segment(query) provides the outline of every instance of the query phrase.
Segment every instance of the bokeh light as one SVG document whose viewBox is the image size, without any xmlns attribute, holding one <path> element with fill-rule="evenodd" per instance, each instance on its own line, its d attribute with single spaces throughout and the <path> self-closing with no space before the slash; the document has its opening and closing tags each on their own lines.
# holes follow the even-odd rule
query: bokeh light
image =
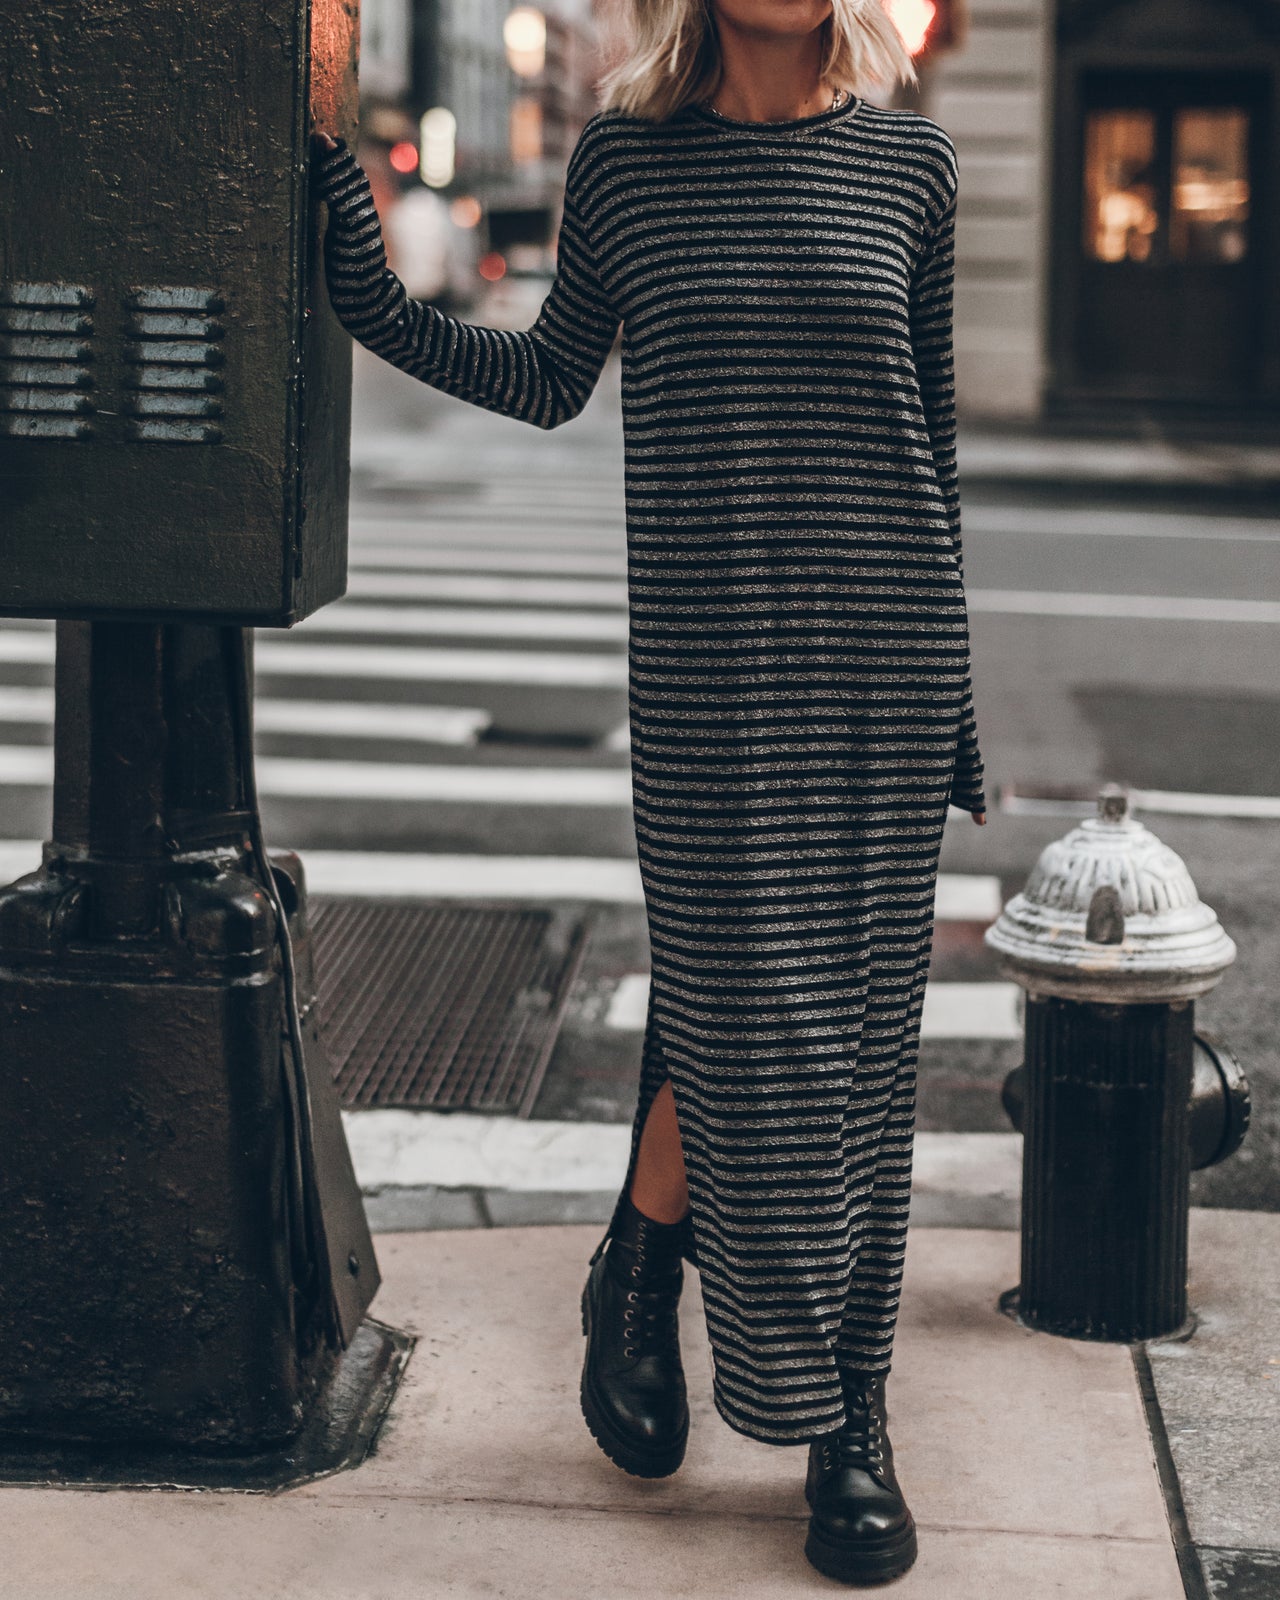
<svg viewBox="0 0 1280 1600">
<path fill-rule="evenodd" d="M 534 7 L 522 6 L 511 11 L 505 20 L 503 28 L 503 38 L 509 64 L 513 72 L 522 77 L 537 77 L 543 72 L 545 64 L 547 31 L 545 16 Z"/>
<path fill-rule="evenodd" d="M 436 106 L 423 113 L 420 124 L 421 144 L 421 161 L 420 170 L 423 181 L 429 186 L 438 188 L 447 186 L 453 179 L 455 167 L 456 119 L 453 113 L 445 107 Z"/>
<path fill-rule="evenodd" d="M 933 0 L 888 0 L 889 13 L 911 55 L 916 55 L 924 48 L 929 30 L 937 13 L 937 7 Z"/>
<path fill-rule="evenodd" d="M 461 195 L 453 199 L 450 205 L 450 218 L 456 226 L 467 229 L 477 226 L 483 214 L 481 204 L 476 197 L 469 195 Z"/>
</svg>

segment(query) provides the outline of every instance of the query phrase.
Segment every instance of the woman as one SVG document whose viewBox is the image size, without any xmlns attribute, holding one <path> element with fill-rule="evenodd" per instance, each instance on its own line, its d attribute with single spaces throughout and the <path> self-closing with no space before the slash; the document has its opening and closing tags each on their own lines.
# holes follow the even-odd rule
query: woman
<svg viewBox="0 0 1280 1600">
<path fill-rule="evenodd" d="M 941 839 L 949 801 L 985 822 L 961 565 L 951 334 L 956 161 L 948 134 L 921 114 L 866 103 L 855 84 L 915 74 L 882 0 L 629 0 L 629 44 L 569 162 L 555 283 L 532 329 L 521 334 L 470 326 L 410 299 L 387 268 L 364 174 L 343 144 L 320 134 L 316 173 L 331 212 L 325 252 L 332 305 L 353 336 L 405 371 L 464 400 L 550 429 L 582 410 L 622 323 L 630 614 L 630 705 L 635 823 L 652 946 L 651 996 L 629 1173 L 584 1289 L 583 1413 L 606 1454 L 630 1473 L 662 1477 L 680 1466 L 689 1423 L 675 1317 L 685 1258 L 699 1265 L 715 1366 L 715 1405 L 733 1429 L 775 1445 L 808 1442 L 809 1561 L 844 1582 L 884 1582 L 912 1565 L 917 1533 L 893 1468 L 884 1399 L 900 1290 L 910 1187 L 916 1056 Z"/>
</svg>

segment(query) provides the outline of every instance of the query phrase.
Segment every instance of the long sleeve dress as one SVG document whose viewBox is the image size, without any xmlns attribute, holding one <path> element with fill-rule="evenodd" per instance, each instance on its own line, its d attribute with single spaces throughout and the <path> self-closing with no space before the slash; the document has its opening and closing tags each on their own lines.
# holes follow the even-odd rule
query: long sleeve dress
<svg viewBox="0 0 1280 1600">
<path fill-rule="evenodd" d="M 951 295 L 958 168 L 951 138 L 923 114 L 852 99 L 837 109 L 783 123 L 738 122 L 689 105 L 662 123 L 605 110 L 588 123 L 569 162 L 554 287 L 527 333 L 476 328 L 409 298 L 387 266 L 367 181 L 345 145 L 318 163 L 318 184 L 331 209 L 325 247 L 331 305 L 354 337 L 399 368 L 465 401 L 551 429 L 584 407 L 621 324 L 630 620 L 629 693 L 635 826 L 651 943 L 652 979 L 631 1155 L 662 1079 L 670 1077 L 689 1181 L 693 1250 L 702 1280 L 718 1410 L 733 1429 L 769 1443 L 799 1443 L 845 1421 L 839 1368 L 889 1369 L 909 1209 L 917 1047 L 947 806 L 986 808 L 972 702 L 955 446 Z"/>
</svg>

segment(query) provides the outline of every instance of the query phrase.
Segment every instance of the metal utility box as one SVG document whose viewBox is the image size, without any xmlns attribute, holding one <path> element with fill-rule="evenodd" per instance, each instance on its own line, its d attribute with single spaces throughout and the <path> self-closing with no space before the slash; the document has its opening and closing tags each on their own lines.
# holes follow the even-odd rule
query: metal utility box
<svg viewBox="0 0 1280 1600">
<path fill-rule="evenodd" d="M 325 127 L 353 135 L 357 5 L 340 0 L 205 0 L 197 9 L 163 0 L 0 0 L 0 176 L 7 198 L 0 210 L 0 615 L 288 626 L 344 592 L 351 342 L 327 307 L 316 205 L 308 197 L 309 107 Z"/>
</svg>

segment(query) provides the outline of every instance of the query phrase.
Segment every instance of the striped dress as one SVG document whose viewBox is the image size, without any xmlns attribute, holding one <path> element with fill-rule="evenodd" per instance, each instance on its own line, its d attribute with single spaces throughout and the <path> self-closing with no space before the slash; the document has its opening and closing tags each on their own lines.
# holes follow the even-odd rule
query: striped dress
<svg viewBox="0 0 1280 1600">
<path fill-rule="evenodd" d="M 951 320 L 957 173 L 954 143 L 930 118 L 854 98 L 836 109 L 783 123 L 737 122 L 691 105 L 660 124 L 605 110 L 587 124 L 569 162 L 554 287 L 527 333 L 477 328 L 410 299 L 387 266 L 368 184 L 345 145 L 318 162 L 318 184 L 331 209 L 325 249 L 331 305 L 354 337 L 399 368 L 456 397 L 548 429 L 572 419 L 588 400 L 621 322 L 629 593 L 629 695 L 635 826 L 651 942 L 652 980 L 630 1164 L 653 1096 L 669 1076 L 684 1150 L 719 1412 L 734 1430 L 787 1445 L 838 1428 L 845 1418 L 839 1368 L 889 1369 L 908 1222 L 917 1049 L 947 804 L 984 810 L 983 777 L 973 715 L 956 462 Z"/>
</svg>

